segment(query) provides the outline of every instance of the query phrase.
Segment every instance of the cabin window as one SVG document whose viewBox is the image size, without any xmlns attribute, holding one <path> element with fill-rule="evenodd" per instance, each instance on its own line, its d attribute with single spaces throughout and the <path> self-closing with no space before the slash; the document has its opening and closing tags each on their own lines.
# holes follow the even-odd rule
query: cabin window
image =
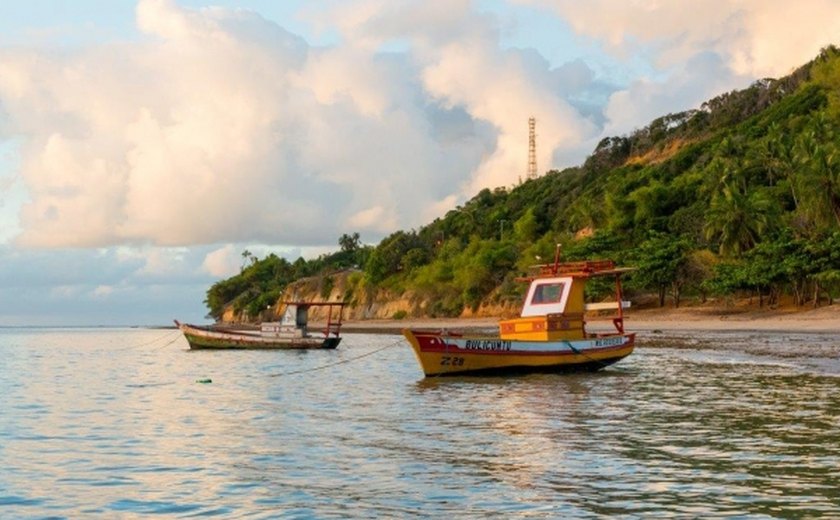
<svg viewBox="0 0 840 520">
<path fill-rule="evenodd" d="M 560 302 L 562 298 L 565 284 L 563 283 L 548 283 L 544 284 L 541 284 L 535 287 L 530 304 L 547 304 Z"/>
<path fill-rule="evenodd" d="M 573 277 L 558 277 L 556 278 L 543 278 L 532 281 L 525 300 L 521 314 L 522 317 L 543 316 L 550 314 L 559 314 L 565 312 L 568 301 L 573 284 Z"/>
</svg>

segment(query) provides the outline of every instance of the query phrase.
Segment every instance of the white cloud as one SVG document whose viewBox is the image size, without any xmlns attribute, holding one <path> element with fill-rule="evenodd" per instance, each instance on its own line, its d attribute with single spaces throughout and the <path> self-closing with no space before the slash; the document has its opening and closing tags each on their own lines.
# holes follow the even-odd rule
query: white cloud
<svg viewBox="0 0 840 520">
<path fill-rule="evenodd" d="M 598 0 L 583 2 L 572 0 L 518 0 L 522 3 L 540 6 L 563 17 L 578 34 L 600 41 L 606 50 L 627 63 L 642 58 L 655 68 L 656 74 L 632 80 L 627 88 L 613 93 L 605 110 L 607 121 L 603 135 L 624 133 L 645 125 L 653 118 L 669 113 L 698 107 L 701 103 L 725 91 L 744 87 L 758 78 L 783 76 L 816 56 L 822 47 L 837 42 L 840 35 L 840 3 L 833 0 L 815 0 L 804 5 L 778 0 L 704 0 L 688 4 L 681 0 L 638 0 L 634 1 Z"/>
<path fill-rule="evenodd" d="M 472 195 L 481 188 L 509 185 L 525 175 L 527 166 L 527 122 L 530 116 L 537 116 L 539 129 L 538 163 L 544 171 L 556 165 L 552 159 L 559 151 L 572 149 L 597 134 L 598 128 L 569 103 L 564 97 L 593 85 L 594 78 L 585 74 L 592 71 L 578 63 L 552 68 L 547 61 L 532 50 L 502 49 L 497 19 L 476 10 L 471 2 L 415 2 L 403 1 L 367 1 L 364 17 L 342 17 L 333 11 L 323 15 L 331 22 L 339 26 L 350 41 L 359 41 L 368 47 L 386 44 L 393 41 L 404 41 L 410 44 L 411 56 L 425 92 L 444 106 L 462 110 L 473 119 L 492 128 L 494 142 L 463 181 L 461 193 Z"/>
<path fill-rule="evenodd" d="M 349 218 L 348 223 L 351 227 L 358 228 L 362 228 L 379 227 L 383 232 L 393 228 L 393 217 L 386 214 L 386 210 L 381 206 L 374 206 L 360 211 Z"/>
<path fill-rule="evenodd" d="M 512 184 L 524 174 L 527 158 L 527 118 L 537 114 L 540 134 L 539 163 L 542 170 L 555 166 L 552 159 L 596 136 L 598 129 L 563 98 L 563 78 L 533 51 L 501 50 L 494 17 L 479 14 L 471 3 L 359 2 L 337 27 L 343 36 L 342 44 L 319 49 L 250 11 L 217 8 L 183 9 L 170 0 L 141 0 L 137 7 L 137 25 L 149 37 L 138 42 L 94 46 L 71 52 L 0 50 L 0 96 L 12 133 L 23 136 L 21 174 L 31 200 L 22 207 L 20 245 L 40 247 L 96 247 L 122 244 L 167 246 L 252 241 L 310 246 L 335 242 L 342 222 L 353 222 L 363 234 L 376 235 L 425 223 L 430 210 L 473 195 L 478 188 Z M 580 91 L 589 80 L 584 69 L 567 86 Z M 381 218 L 364 218 L 375 207 L 381 208 Z M 345 10 L 337 6 L 328 16 Z"/>
<path fill-rule="evenodd" d="M 107 285 L 99 285 L 93 290 L 92 294 L 94 298 L 107 299 L 114 291 L 114 287 Z"/>
<path fill-rule="evenodd" d="M 565 19 L 580 34 L 596 38 L 616 54 L 628 57 L 641 51 L 650 52 L 663 69 L 678 64 L 702 52 L 718 53 L 733 73 L 757 78 L 787 74 L 791 69 L 813 58 L 823 46 L 835 42 L 840 34 L 840 4 L 833 0 L 813 0 L 804 5 L 781 0 L 702 0 L 688 4 L 681 0 L 593 0 L 584 3 L 573 0 L 520 0 L 524 3 L 540 5 L 553 10 Z"/>
<path fill-rule="evenodd" d="M 571 105 L 556 94 L 550 81 L 551 71 L 545 62 L 534 64 L 529 62 L 523 52 L 513 50 L 499 51 L 494 42 L 464 43 L 457 42 L 444 47 L 424 71 L 424 80 L 428 91 L 446 103 L 462 106 L 475 117 L 490 123 L 498 130 L 495 150 L 482 162 L 474 173 L 467 189 L 474 192 L 483 187 L 508 185 L 527 172 L 527 122 L 530 116 L 537 116 L 540 134 L 537 162 L 545 169 L 551 165 L 551 158 L 557 149 L 571 146 L 596 134 L 597 128 L 578 113 Z"/>
<path fill-rule="evenodd" d="M 21 244 L 45 247 L 85 247 L 125 243 L 190 244 L 249 238 L 320 243 L 335 236 L 334 223 L 368 206 L 371 198 L 396 201 L 401 186 L 382 173 L 399 159 L 407 161 L 422 187 L 423 174 L 431 169 L 425 154 L 418 157 L 397 156 L 396 144 L 425 151 L 437 145 L 423 131 L 422 106 L 398 107 L 399 99 L 383 99 L 378 93 L 397 72 L 368 58 L 368 69 L 353 70 L 353 59 L 346 70 L 335 69 L 345 58 L 329 50 L 312 50 L 301 40 L 252 14 L 214 9 L 195 11 L 181 9 L 170 2 L 145 0 L 138 4 L 138 25 L 157 39 L 152 43 L 112 46 L 65 56 L 5 51 L 0 56 L 0 98 L 8 109 L 13 130 L 27 136 L 22 171 L 32 202 L 23 206 Z M 420 188 L 417 195 L 434 198 L 434 194 Z M 435 162 L 446 162 L 447 153 L 438 153 Z"/>
<path fill-rule="evenodd" d="M 527 161 L 527 118 L 537 117 L 539 170 L 579 163 L 602 136 L 628 132 L 665 113 L 695 107 L 710 97 L 765 76 L 779 76 L 808 60 L 840 35 L 840 4 L 831 0 L 814 0 L 805 6 L 777 0 L 704 0 L 690 5 L 678 0 L 510 0 L 488 5 L 468 0 L 422 2 L 407 0 L 312 1 L 305 6 L 310 24 L 330 35 L 331 46 L 317 47 L 250 10 L 217 8 L 186 9 L 173 0 L 138 0 L 135 20 L 142 37 L 113 44 L 97 39 L 76 47 L 0 47 L 0 320 L 4 323 L 93 323 L 136 323 L 204 313 L 200 303 L 210 283 L 239 271 L 245 247 L 261 257 L 273 252 L 289 259 L 334 251 L 339 234 L 360 231 L 365 243 L 376 243 L 383 234 L 428 223 L 485 187 L 509 186 L 524 175 Z M 577 36 L 562 35 L 557 46 L 582 41 L 582 48 L 608 51 L 559 52 L 506 46 L 517 27 L 515 5 L 561 18 L 553 27 L 572 27 Z M 3 245 L 20 229 L 16 245 L 49 248 L 28 250 Z M 549 63 L 544 56 L 561 56 L 569 63 Z M 551 44 L 552 36 L 533 40 Z"/>
<path fill-rule="evenodd" d="M 618 135 L 625 134 L 669 112 L 675 112 L 698 107 L 700 103 L 712 97 L 717 93 L 732 89 L 736 85 L 749 83 L 751 78 L 735 75 L 721 61 L 718 55 L 710 53 L 693 56 L 685 65 L 675 69 L 667 80 L 658 82 L 647 79 L 641 79 L 634 82 L 626 89 L 612 94 L 604 110 L 608 122 L 603 133 L 607 135 Z"/>
<path fill-rule="evenodd" d="M 202 304 L 207 288 L 219 278 L 205 273 L 201 270 L 202 261 L 211 248 L 197 247 L 189 250 L 121 247 L 117 248 L 52 250 L 18 250 L 0 244 L 0 325 L 24 325 L 169 324 L 174 317 L 200 321 L 206 312 Z M 170 267 L 151 274 L 149 258 L 157 258 Z M 173 259 L 173 264 L 167 264 L 166 259 Z"/>
<path fill-rule="evenodd" d="M 237 273 L 241 265 L 241 257 L 232 244 L 228 244 L 220 248 L 212 251 L 207 254 L 202 264 L 202 269 L 213 277 L 222 278 L 229 277 Z"/>
<path fill-rule="evenodd" d="M 156 277 L 179 274 L 186 268 L 186 260 L 185 255 L 187 251 L 183 248 L 153 248 L 142 251 L 143 255 L 144 265 L 135 274 L 146 276 Z"/>
</svg>

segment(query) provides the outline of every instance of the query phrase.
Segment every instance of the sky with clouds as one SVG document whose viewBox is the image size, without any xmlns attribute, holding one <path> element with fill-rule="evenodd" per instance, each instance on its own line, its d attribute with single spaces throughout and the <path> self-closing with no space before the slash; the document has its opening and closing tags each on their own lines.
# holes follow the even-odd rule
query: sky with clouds
<svg viewBox="0 0 840 520">
<path fill-rule="evenodd" d="M 528 117 L 537 117 L 539 171 L 579 164 L 602 137 L 627 133 L 666 113 L 698 107 L 703 101 L 761 78 L 782 76 L 815 56 L 823 46 L 840 41 L 840 2 L 812 0 L 797 4 L 779 0 L 625 0 L 349 0 L 146 0 L 78 1 L 36 0 L 0 5 L 0 326 L 33 324 L 74 325 L 157 324 L 175 318 L 202 321 L 204 291 L 215 281 L 239 271 L 244 248 L 260 256 L 272 252 L 293 259 L 336 249 L 339 235 L 359 231 L 364 242 L 375 243 L 394 230 L 420 227 L 487 187 L 512 186 L 526 173 Z"/>
</svg>

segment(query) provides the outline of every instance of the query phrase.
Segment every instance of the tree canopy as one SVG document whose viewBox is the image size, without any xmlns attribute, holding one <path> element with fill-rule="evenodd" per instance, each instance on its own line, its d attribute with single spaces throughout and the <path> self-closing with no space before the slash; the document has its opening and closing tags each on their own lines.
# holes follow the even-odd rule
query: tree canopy
<svg viewBox="0 0 840 520">
<path fill-rule="evenodd" d="M 628 135 L 603 139 L 582 166 L 551 172 L 516 186 L 482 190 L 461 206 L 417 230 L 396 231 L 374 246 L 361 245 L 359 233 L 341 235 L 337 253 L 291 263 L 273 255 L 259 260 L 246 251 L 241 273 L 212 285 L 206 296 L 211 316 L 218 317 L 226 304 L 254 316 L 288 284 L 298 278 L 347 268 L 359 268 L 367 287 L 412 290 L 429 315 L 457 315 L 467 308 L 519 298 L 522 288 L 513 281 L 532 264 L 550 261 L 556 244 L 561 244 L 565 259 L 607 257 L 639 267 L 628 285 L 630 291 L 655 293 L 663 305 L 668 294 L 676 306 L 686 294 L 731 294 L 747 290 L 771 301 L 783 294 L 792 294 L 799 303 L 820 300 L 821 295 L 837 296 L 840 284 L 840 63 L 840 50 L 827 46 L 816 59 L 783 78 L 759 80 L 745 90 L 728 92 L 704 103 L 699 109 L 663 116 Z"/>
</svg>

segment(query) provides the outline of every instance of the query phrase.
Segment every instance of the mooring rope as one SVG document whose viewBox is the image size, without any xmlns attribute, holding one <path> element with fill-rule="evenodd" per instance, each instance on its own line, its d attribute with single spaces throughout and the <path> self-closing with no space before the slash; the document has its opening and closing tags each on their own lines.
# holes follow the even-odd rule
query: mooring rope
<svg viewBox="0 0 840 520">
<path fill-rule="evenodd" d="M 312 372 L 352 362 L 364 358 L 393 347 L 405 341 L 401 338 L 385 346 L 354 357 L 306 369 L 270 374 L 267 377 L 277 377 Z"/>
<path fill-rule="evenodd" d="M 600 365 L 601 368 L 607 368 L 610 364 L 597 359 L 590 356 L 588 354 L 573 346 L 570 341 L 566 340 L 561 341 L 566 344 L 569 348 L 571 350 L 575 353 L 582 356 L 590 361 Z"/>
<path fill-rule="evenodd" d="M 136 344 L 114 349 L 109 349 L 112 351 L 122 351 L 134 349 L 154 344 L 170 337 L 176 335 L 176 337 L 161 347 L 157 348 L 153 350 L 158 350 L 173 343 L 178 340 L 180 336 L 177 335 L 180 333 L 180 329 L 176 329 L 168 331 L 167 333 L 148 341 L 142 343 Z"/>
<path fill-rule="evenodd" d="M 180 339 L 182 338 L 179 334 L 172 339 L 166 343 L 152 350 L 154 351 L 161 350 L 166 347 L 174 343 Z M 178 333 L 181 330 L 177 330 Z"/>
</svg>

